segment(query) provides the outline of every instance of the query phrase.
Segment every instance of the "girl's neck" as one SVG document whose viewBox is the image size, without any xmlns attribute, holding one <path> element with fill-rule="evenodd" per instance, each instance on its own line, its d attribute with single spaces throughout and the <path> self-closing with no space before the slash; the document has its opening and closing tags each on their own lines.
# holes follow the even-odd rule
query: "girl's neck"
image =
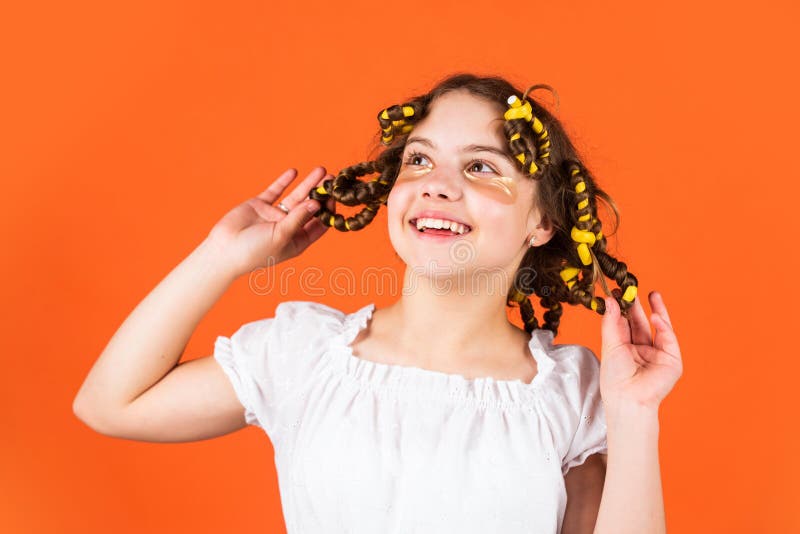
<svg viewBox="0 0 800 534">
<path fill-rule="evenodd" d="M 414 288 L 406 286 L 400 299 L 391 305 L 375 311 L 378 336 L 423 362 L 430 362 L 442 367 L 455 367 L 459 365 L 501 365 L 505 366 L 516 365 L 526 357 L 527 343 L 531 336 L 510 322 L 507 315 L 506 292 L 502 287 L 494 291 L 471 292 L 454 290 L 446 292 L 434 288 L 427 278 L 420 278 Z M 508 350 L 514 346 L 521 350 Z"/>
</svg>

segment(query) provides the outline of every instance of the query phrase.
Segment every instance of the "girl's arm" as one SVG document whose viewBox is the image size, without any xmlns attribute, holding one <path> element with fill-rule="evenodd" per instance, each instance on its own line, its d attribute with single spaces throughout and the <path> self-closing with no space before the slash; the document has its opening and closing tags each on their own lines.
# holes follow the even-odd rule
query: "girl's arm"
<svg viewBox="0 0 800 534">
<path fill-rule="evenodd" d="M 138 397 L 175 368 L 182 353 L 197 325 L 237 276 L 220 261 L 223 256 L 222 250 L 212 240 L 206 239 L 153 289 L 130 314 L 110 340 L 83 383 L 73 403 L 73 411 L 84 421 L 111 421 Z"/>
<path fill-rule="evenodd" d="M 648 295 L 651 308 L 650 320 L 655 328 L 655 334 L 651 334 L 651 326 L 639 298 L 635 299 L 627 315 L 623 317 L 616 299 L 607 296 L 602 328 L 603 346 L 601 364 L 600 385 L 607 425 L 608 454 L 606 476 L 594 534 L 658 534 L 666 532 L 664 504 L 661 485 L 658 446 L 659 425 L 658 412 L 660 404 L 682 374 L 683 366 L 680 348 L 665 305 L 659 292 L 651 291 Z"/>
<path fill-rule="evenodd" d="M 594 534 L 643 534 L 657 534 L 666 532 L 665 514 L 661 483 L 658 449 L 659 423 L 657 409 L 628 403 L 606 409 L 608 453 L 605 480 Z"/>
<path fill-rule="evenodd" d="M 287 170 L 263 192 L 234 208 L 217 223 L 203 242 L 162 280 L 131 313 L 115 333 L 90 371 L 73 402 L 73 410 L 78 417 L 99 431 L 117 436 L 156 441 L 188 440 L 198 436 L 207 437 L 243 426 L 242 410 L 234 410 L 236 400 L 230 384 L 223 385 L 224 375 L 210 357 L 178 365 L 178 361 L 198 323 L 237 277 L 259 267 L 272 266 L 301 253 L 328 229 L 312 214 L 320 209 L 317 201 L 307 199 L 308 192 L 327 176 L 323 167 L 317 167 L 283 200 L 291 210 L 287 213 L 272 205 L 297 175 L 294 169 Z"/>
<path fill-rule="evenodd" d="M 607 457 L 607 453 L 595 453 L 588 456 L 582 464 L 571 468 L 564 478 L 567 495 L 567 502 L 561 530 L 561 534 L 591 534 L 594 530 L 596 524 L 605 478 Z"/>
</svg>

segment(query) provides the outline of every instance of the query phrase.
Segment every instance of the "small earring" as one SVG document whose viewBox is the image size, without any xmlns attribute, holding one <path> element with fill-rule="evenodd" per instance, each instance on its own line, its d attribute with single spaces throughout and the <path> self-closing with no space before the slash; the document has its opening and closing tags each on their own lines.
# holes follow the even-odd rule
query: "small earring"
<svg viewBox="0 0 800 534">
<path fill-rule="evenodd" d="M 534 236 L 531 237 L 529 242 L 531 247 L 535 246 L 534 245 L 534 242 L 536 238 L 535 234 Z"/>
</svg>

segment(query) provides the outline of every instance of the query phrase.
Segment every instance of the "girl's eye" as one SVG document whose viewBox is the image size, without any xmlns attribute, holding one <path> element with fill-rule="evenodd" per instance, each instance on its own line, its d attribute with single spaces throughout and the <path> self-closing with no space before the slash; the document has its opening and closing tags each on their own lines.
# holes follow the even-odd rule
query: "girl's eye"
<svg viewBox="0 0 800 534">
<path fill-rule="evenodd" d="M 421 166 L 419 165 L 425 166 L 425 164 L 416 162 L 420 159 L 425 160 L 425 156 L 419 153 L 411 153 L 406 160 L 406 164 L 414 166 Z"/>
<path fill-rule="evenodd" d="M 482 161 L 478 160 L 475 160 L 470 166 L 470 172 L 473 172 L 473 170 L 476 166 L 481 167 L 479 166 L 484 166 L 489 170 L 487 171 L 476 171 L 479 172 L 487 172 L 496 173 L 496 171 L 488 164 Z"/>
</svg>

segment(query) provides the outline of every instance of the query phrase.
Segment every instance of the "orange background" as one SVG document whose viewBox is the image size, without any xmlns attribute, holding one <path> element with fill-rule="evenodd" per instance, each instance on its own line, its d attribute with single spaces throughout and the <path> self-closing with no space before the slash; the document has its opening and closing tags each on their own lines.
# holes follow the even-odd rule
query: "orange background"
<svg viewBox="0 0 800 534">
<path fill-rule="evenodd" d="M 88 429 L 71 413 L 74 395 L 111 336 L 139 301 L 203 239 L 214 223 L 236 204 L 264 189 L 284 168 L 297 167 L 303 176 L 319 163 L 332 172 L 367 158 L 379 110 L 429 88 L 454 70 L 505 75 L 519 87 L 548 82 L 560 93 L 560 117 L 600 182 L 620 206 L 623 222 L 609 249 L 640 279 L 640 296 L 653 289 L 662 291 L 683 349 L 684 374 L 661 407 L 660 456 L 669 532 L 800 532 L 797 359 L 795 250 L 797 102 L 797 8 L 790 3 L 673 2 L 651 6 L 636 2 L 502 3 L 493 8 L 484 2 L 325 2 L 314 0 L 278 7 L 265 2 L 139 2 L 124 6 L 111 2 L 19 2 L 6 4 L 0 30 L 3 80 L 0 103 L 2 202 L 3 349 L 0 531 L 13 532 L 284 532 L 270 440 L 256 427 L 202 443 L 157 444 L 107 438 Z M 304 295 L 295 276 L 282 294 L 256 295 L 242 276 L 199 325 L 183 359 L 210 355 L 216 335 L 229 335 L 243 323 L 272 315 L 278 301 L 313 299 L 351 311 L 373 300 L 379 308 L 397 298 L 393 295 Z M 401 268 L 388 241 L 383 211 L 373 225 L 358 233 L 330 232 L 286 268 L 347 266 L 358 272 L 368 266 Z M 583 308 L 567 307 L 558 340 L 599 349 L 601 317 Z M 551 106 L 548 93 L 534 93 Z"/>
</svg>

